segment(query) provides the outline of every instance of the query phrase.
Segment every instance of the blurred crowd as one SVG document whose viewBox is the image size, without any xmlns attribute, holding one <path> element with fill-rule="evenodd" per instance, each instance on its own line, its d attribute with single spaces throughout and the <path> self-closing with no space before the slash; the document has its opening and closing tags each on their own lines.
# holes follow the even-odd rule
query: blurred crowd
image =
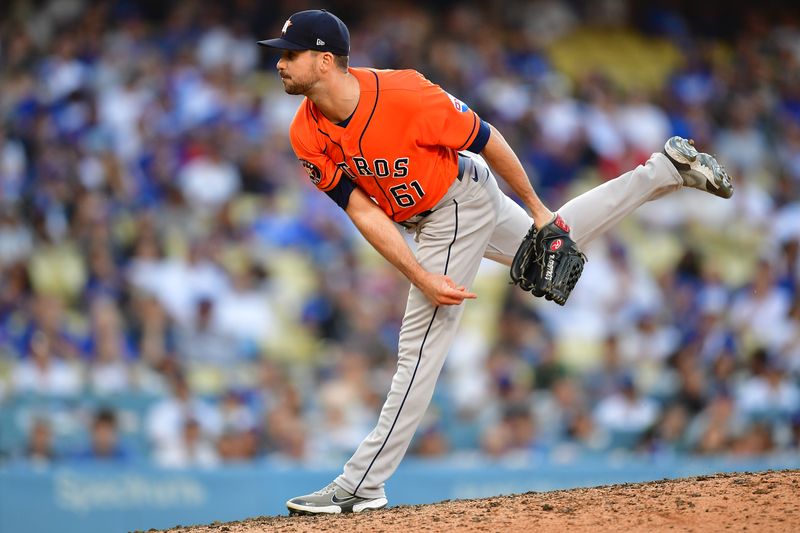
<svg viewBox="0 0 800 533">
<path fill-rule="evenodd" d="M 265 458 L 312 463 L 341 462 L 374 425 L 396 364 L 395 348 L 409 283 L 369 248 L 340 209 L 312 186 L 288 145 L 287 128 L 300 99 L 285 95 L 273 67 L 278 57 L 255 46 L 255 40 L 276 35 L 289 13 L 314 6 L 304 2 L 12 0 L 0 9 L 0 464 L 69 461 L 149 461 L 169 467 L 207 466 Z M 673 133 L 688 137 L 725 163 L 738 188 L 728 202 L 689 189 L 647 205 L 589 248 L 586 272 L 566 308 L 545 304 L 510 286 L 505 268 L 483 264 L 463 324 L 411 453 L 429 458 L 457 454 L 494 458 L 566 458 L 619 450 L 647 454 L 761 454 L 799 451 L 800 429 L 800 10 L 779 4 L 771 10 L 736 2 L 725 12 L 684 2 L 540 2 L 330 2 L 325 5 L 349 24 L 352 36 L 351 65 L 418 69 L 498 127 L 514 147 L 540 194 L 551 207 L 646 160 Z"/>
</svg>

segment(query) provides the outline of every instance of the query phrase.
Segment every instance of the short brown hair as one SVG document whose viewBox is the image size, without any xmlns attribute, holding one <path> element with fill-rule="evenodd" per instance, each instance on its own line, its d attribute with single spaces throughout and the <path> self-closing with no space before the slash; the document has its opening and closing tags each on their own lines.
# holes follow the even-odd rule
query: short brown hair
<svg viewBox="0 0 800 533">
<path fill-rule="evenodd" d="M 349 64 L 349 56 L 333 54 L 334 53 L 330 52 L 334 58 L 334 64 L 339 70 L 343 72 L 347 72 Z M 325 52 L 314 50 L 310 50 L 311 54 L 317 55 Z"/>
<path fill-rule="evenodd" d="M 349 56 L 342 55 L 338 55 L 334 54 L 334 64 L 341 70 L 347 72 L 349 65 Z"/>
</svg>

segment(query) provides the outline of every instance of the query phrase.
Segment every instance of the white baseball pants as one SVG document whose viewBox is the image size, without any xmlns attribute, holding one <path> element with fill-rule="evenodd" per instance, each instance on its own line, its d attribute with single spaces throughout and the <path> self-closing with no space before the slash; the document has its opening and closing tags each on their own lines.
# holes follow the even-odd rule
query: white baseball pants
<svg viewBox="0 0 800 533">
<path fill-rule="evenodd" d="M 370 498 L 385 496 L 384 483 L 398 467 L 431 400 L 436 382 L 457 330 L 464 305 L 434 307 L 413 284 L 410 289 L 399 338 L 398 367 L 376 426 L 362 442 L 335 482 L 346 490 L 360 497 Z M 481 157 L 462 152 L 461 157 L 467 157 L 464 171 L 429 215 L 414 224 L 417 235 L 417 259 L 426 270 L 446 274 L 458 285 L 471 286 L 483 256 L 509 265 L 533 221 L 526 211 L 502 192 L 488 166 Z M 646 163 L 571 200 L 557 211 L 571 227 L 571 235 L 581 247 L 609 229 L 642 204 L 680 188 L 683 180 L 664 154 L 653 155 Z"/>
</svg>

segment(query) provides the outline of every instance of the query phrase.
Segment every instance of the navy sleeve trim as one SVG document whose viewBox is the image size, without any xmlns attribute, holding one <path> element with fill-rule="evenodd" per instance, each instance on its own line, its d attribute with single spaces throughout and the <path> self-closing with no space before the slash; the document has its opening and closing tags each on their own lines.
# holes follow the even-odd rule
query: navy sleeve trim
<svg viewBox="0 0 800 533">
<path fill-rule="evenodd" d="M 343 209 L 347 208 L 349 202 L 349 198 L 355 187 L 354 183 L 350 179 L 345 176 L 342 176 L 335 187 L 325 192 L 333 201 Z"/>
<path fill-rule="evenodd" d="M 490 128 L 488 123 L 481 119 L 479 130 L 475 138 L 469 147 L 466 148 L 467 151 L 478 154 L 483 150 L 487 143 L 489 139 L 490 135 Z"/>
</svg>

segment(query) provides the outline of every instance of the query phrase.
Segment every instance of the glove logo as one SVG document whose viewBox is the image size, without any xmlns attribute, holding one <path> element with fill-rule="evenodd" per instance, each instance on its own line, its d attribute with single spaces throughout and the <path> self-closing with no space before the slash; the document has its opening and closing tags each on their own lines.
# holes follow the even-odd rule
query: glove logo
<svg viewBox="0 0 800 533">
<path fill-rule="evenodd" d="M 560 215 L 557 215 L 554 221 L 553 222 L 557 227 L 564 231 L 568 233 L 570 232 L 570 227 L 568 226 Z"/>
<path fill-rule="evenodd" d="M 314 185 L 319 185 L 321 178 L 321 173 L 318 167 L 312 163 L 306 160 L 300 160 L 300 162 L 303 166 L 309 176 L 310 179 Z"/>
<path fill-rule="evenodd" d="M 562 239 L 557 239 L 550 244 L 550 251 L 555 251 L 561 248 L 563 241 Z"/>
</svg>

